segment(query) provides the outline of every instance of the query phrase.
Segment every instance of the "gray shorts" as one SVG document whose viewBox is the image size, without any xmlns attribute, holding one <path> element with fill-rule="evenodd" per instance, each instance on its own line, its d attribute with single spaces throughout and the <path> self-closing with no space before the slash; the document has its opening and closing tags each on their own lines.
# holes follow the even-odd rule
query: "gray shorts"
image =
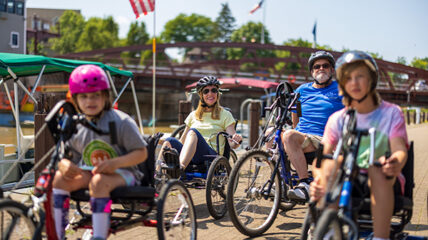
<svg viewBox="0 0 428 240">
<path fill-rule="evenodd" d="M 301 146 L 303 150 L 304 149 L 307 147 L 312 143 L 313 147 L 314 146 L 317 150 L 322 140 L 322 136 L 309 134 L 305 134 L 305 139 Z"/>
</svg>

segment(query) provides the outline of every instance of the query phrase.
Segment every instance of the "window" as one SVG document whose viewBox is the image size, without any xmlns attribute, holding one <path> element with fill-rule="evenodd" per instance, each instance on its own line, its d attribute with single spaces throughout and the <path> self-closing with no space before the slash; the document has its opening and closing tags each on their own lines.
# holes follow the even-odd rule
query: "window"
<svg viewBox="0 0 428 240">
<path fill-rule="evenodd" d="M 15 5 L 16 5 L 16 14 L 19 15 L 23 16 L 24 14 L 24 2 L 21 2 L 17 1 Z"/>
<path fill-rule="evenodd" d="M 12 0 L 8 0 L 7 5 L 7 12 L 10 13 L 15 13 L 15 2 Z"/>
<path fill-rule="evenodd" d="M 19 48 L 19 33 L 17 32 L 11 32 L 10 44 L 11 48 Z"/>
<path fill-rule="evenodd" d="M 0 0 L 0 12 L 6 12 L 7 8 L 7 0 Z"/>
</svg>

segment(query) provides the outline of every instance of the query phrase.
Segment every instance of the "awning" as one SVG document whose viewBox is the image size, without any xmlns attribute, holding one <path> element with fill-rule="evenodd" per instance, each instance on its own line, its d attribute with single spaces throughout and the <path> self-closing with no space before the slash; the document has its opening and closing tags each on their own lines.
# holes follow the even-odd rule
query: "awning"
<svg viewBox="0 0 428 240">
<path fill-rule="evenodd" d="M 251 88 L 251 87 L 264 89 L 275 88 L 279 85 L 279 83 L 273 82 L 254 79 L 248 78 L 219 78 L 221 79 L 217 79 L 221 82 L 221 88 L 230 88 L 243 87 L 247 87 Z M 191 90 L 191 89 L 196 87 L 196 82 L 194 83 L 186 86 L 185 89 L 187 90 Z"/>
<path fill-rule="evenodd" d="M 11 68 L 11 69 L 18 77 L 38 75 L 45 64 L 45 67 L 44 73 L 67 72 L 71 73 L 76 67 L 81 65 L 88 64 L 93 64 L 98 66 L 102 68 L 106 71 L 109 71 L 111 75 L 120 75 L 132 78 L 133 74 L 132 72 L 120 70 L 116 68 L 106 65 L 102 63 L 98 62 L 75 60 L 64 59 L 58 58 L 53 58 L 37 55 L 31 55 L 8 53 L 0 53 L 0 76 L 5 78 L 9 76 L 9 72 L 7 70 L 7 66 Z M 5 64 L 6 66 L 2 65 Z"/>
</svg>

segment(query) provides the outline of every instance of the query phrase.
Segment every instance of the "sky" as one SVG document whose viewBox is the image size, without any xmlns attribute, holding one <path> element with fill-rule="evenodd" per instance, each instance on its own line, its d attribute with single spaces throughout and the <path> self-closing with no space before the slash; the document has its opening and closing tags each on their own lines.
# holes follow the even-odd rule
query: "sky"
<svg viewBox="0 0 428 240">
<path fill-rule="evenodd" d="M 321 45 L 328 45 L 335 50 L 340 51 L 344 48 L 354 50 L 359 50 L 379 53 L 386 61 L 396 61 L 398 57 L 405 57 L 408 64 L 414 57 L 423 58 L 428 57 L 428 0 L 361 0 L 357 1 L 339 0 L 264 0 L 264 9 L 260 9 L 250 16 L 249 11 L 261 0 L 156 0 L 156 35 L 158 36 L 162 30 L 164 24 L 181 13 L 189 14 L 195 13 L 209 17 L 214 21 L 221 9 L 221 4 L 227 2 L 235 19 L 238 27 L 249 21 L 263 22 L 263 12 L 265 12 L 264 22 L 273 42 L 280 45 L 289 38 L 295 39 L 300 38 L 313 42 L 312 28 L 317 21 L 317 43 Z M 27 0 L 27 7 L 40 8 L 79 9 L 86 19 L 93 16 L 101 17 L 112 16 L 119 25 L 119 37 L 125 37 L 131 22 L 136 19 L 128 0 Z M 153 35 L 153 13 L 141 17 L 137 20 L 146 24 L 149 34 Z"/>
</svg>

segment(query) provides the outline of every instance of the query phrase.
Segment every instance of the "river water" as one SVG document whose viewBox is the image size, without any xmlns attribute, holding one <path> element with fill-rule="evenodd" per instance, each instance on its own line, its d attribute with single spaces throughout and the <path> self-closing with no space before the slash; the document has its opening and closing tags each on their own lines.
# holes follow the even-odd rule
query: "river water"
<svg viewBox="0 0 428 240">
<path fill-rule="evenodd" d="M 12 127 L 0 127 L 0 144 L 12 144 L 16 145 L 16 128 Z M 171 133 L 174 129 L 175 128 L 171 128 L 169 124 L 164 124 L 160 126 L 156 126 L 154 133 L 155 132 Z M 33 135 L 34 133 L 34 128 L 22 128 L 23 134 L 26 135 Z M 151 127 L 143 127 L 143 130 L 144 134 L 153 134 L 153 128 Z M 5 154 L 8 154 L 13 153 L 16 151 L 15 147 L 6 147 L 5 150 Z"/>
</svg>

